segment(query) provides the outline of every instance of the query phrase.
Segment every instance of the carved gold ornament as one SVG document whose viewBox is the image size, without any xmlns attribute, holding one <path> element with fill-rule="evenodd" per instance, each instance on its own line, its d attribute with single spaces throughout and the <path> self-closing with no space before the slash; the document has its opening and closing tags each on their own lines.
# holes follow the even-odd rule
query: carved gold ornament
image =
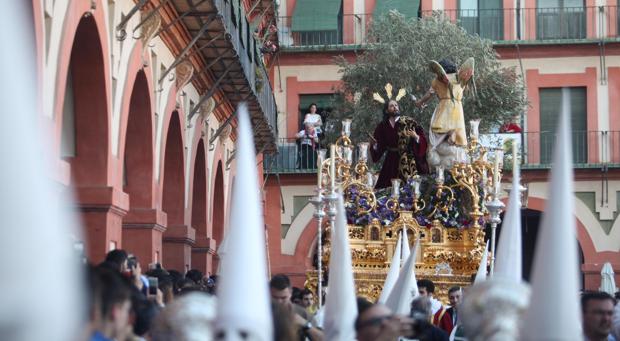
<svg viewBox="0 0 620 341">
<path fill-rule="evenodd" d="M 391 83 L 387 83 L 384 88 L 386 92 L 387 96 L 387 101 L 392 100 L 393 92 L 393 87 Z M 404 88 L 400 88 L 397 95 L 397 96 L 393 99 L 398 102 L 403 97 L 406 95 L 406 91 Z M 373 93 L 373 99 L 378 102 L 384 104 L 385 104 L 386 100 L 378 93 L 377 92 Z"/>
</svg>

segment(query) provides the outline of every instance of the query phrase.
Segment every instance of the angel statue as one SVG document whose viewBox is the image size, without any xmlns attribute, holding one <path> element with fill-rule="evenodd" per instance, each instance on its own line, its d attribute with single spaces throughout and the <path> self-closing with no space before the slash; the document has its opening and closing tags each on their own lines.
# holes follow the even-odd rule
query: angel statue
<svg viewBox="0 0 620 341">
<path fill-rule="evenodd" d="M 445 59 L 438 62 L 430 61 L 430 69 L 438 76 L 431 82 L 431 87 L 423 97 L 416 101 L 416 106 L 421 107 L 435 94 L 439 98 L 439 102 L 432 116 L 429 134 L 429 141 L 430 145 L 427 158 L 430 167 L 442 166 L 449 169 L 454 162 L 465 162 L 467 158 L 466 148 L 467 142 L 462 101 L 463 93 L 474 73 L 474 59 L 469 57 L 458 70 L 453 62 Z"/>
</svg>

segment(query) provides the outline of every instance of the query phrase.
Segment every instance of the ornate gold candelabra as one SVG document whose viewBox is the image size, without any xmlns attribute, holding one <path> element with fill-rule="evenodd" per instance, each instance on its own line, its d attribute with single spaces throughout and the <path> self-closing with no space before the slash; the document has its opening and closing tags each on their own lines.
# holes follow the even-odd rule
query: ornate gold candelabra
<svg viewBox="0 0 620 341">
<path fill-rule="evenodd" d="M 431 201 L 434 205 L 434 209 L 426 216 L 429 218 L 434 219 L 437 213 L 442 212 L 447 212 L 452 204 L 454 203 L 455 199 L 454 191 L 450 187 L 445 185 L 444 169 L 443 166 L 439 166 L 436 170 L 437 176 L 435 180 L 435 186 L 436 190 L 434 195 L 431 197 Z M 443 202 L 442 197 L 445 192 L 447 196 L 447 200 Z"/>
<path fill-rule="evenodd" d="M 323 304 L 321 294 L 324 263 L 328 261 L 330 250 L 329 240 L 323 245 L 323 219 L 327 216 L 333 229 L 336 212 L 335 204 L 338 188 L 342 190 L 349 210 L 353 208 L 359 218 L 367 214 L 367 223 L 362 226 L 348 225 L 352 254 L 352 260 L 358 294 L 374 300 L 378 297 L 396 244 L 398 232 L 403 229 L 411 235 L 410 242 L 420 236 L 421 248 L 417 256 L 416 273 L 423 277 L 433 279 L 438 285 L 441 298 L 450 285 L 467 285 L 470 275 L 476 271 L 484 248 L 484 233 L 479 220 L 488 213 L 492 229 L 492 251 L 495 246 L 495 229 L 500 220 L 499 180 L 501 176 L 499 165 L 500 156 L 496 151 L 494 164 L 488 161 L 488 150 L 478 142 L 477 122 L 473 122 L 468 148 L 469 162 L 455 164 L 449 169 L 450 179 L 445 178 L 445 169 L 439 167 L 431 185 L 422 182 L 430 177 L 413 176 L 405 183 L 398 179 L 393 180 L 391 193 L 382 205 L 392 212 L 392 221 L 380 221 L 375 218 L 379 203 L 374 188 L 374 177 L 368 165 L 368 142 L 358 144 L 358 158 L 354 160 L 354 146 L 350 138 L 351 120 L 344 120 L 341 135 L 331 147 L 328 159 L 325 150 L 319 151 L 317 194 L 310 200 L 316 209 L 314 215 L 318 224 L 318 269 L 308 273 L 308 286 L 318 289 L 319 304 Z M 471 218 L 472 222 L 468 229 L 449 228 L 443 225 L 447 222 L 445 216 L 451 214 L 459 193 L 464 193 L 472 199 L 470 206 L 464 208 Z M 405 184 L 410 188 L 411 210 L 400 205 Z M 424 197 L 419 191 L 424 184 Z M 428 204 L 433 206 L 429 213 Z"/>
</svg>

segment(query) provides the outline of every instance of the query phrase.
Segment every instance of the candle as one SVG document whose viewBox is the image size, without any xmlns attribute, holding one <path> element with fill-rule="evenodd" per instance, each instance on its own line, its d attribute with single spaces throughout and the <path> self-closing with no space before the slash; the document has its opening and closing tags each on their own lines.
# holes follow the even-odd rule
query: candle
<svg viewBox="0 0 620 341">
<path fill-rule="evenodd" d="M 343 120 L 342 121 L 342 135 L 348 137 L 350 136 L 351 130 L 351 124 L 352 120 L 350 119 L 345 119 Z"/>
<path fill-rule="evenodd" d="M 513 165 L 513 173 L 517 166 L 517 143 L 516 139 L 513 139 L 512 146 L 512 155 L 513 161 L 512 159 Z"/>
<path fill-rule="evenodd" d="M 348 164 L 350 165 L 352 163 L 353 159 L 353 151 L 351 147 L 345 147 L 344 150 L 344 157 L 347 163 Z"/>
<path fill-rule="evenodd" d="M 437 181 L 441 183 L 445 182 L 444 181 L 444 167 L 442 166 L 437 166 L 436 170 L 437 172 Z"/>
<path fill-rule="evenodd" d="M 371 188 L 375 187 L 374 186 L 374 181 L 373 174 L 369 172 L 367 174 L 367 186 Z"/>
<path fill-rule="evenodd" d="M 317 160 L 317 186 L 320 190 L 322 187 L 322 165 L 325 158 L 326 149 L 321 149 L 318 151 Z"/>
<path fill-rule="evenodd" d="M 331 158 L 330 169 L 331 187 L 332 191 L 335 191 L 335 187 L 336 167 L 336 146 L 337 145 L 333 144 L 330 147 L 330 154 Z"/>
<path fill-rule="evenodd" d="M 420 183 L 418 179 L 416 179 L 413 184 L 414 184 L 414 189 L 415 197 L 418 198 L 419 198 L 420 194 Z"/>
<path fill-rule="evenodd" d="M 495 151 L 494 174 L 494 179 L 495 177 L 494 186 L 494 193 L 496 196 L 499 195 L 501 186 L 501 181 L 500 164 L 503 160 L 503 156 L 504 154 L 502 149 L 498 149 Z"/>
<path fill-rule="evenodd" d="M 393 179 L 391 180 L 392 184 L 392 197 L 394 198 L 398 198 L 400 194 L 400 188 L 401 180 L 399 179 Z"/>
<path fill-rule="evenodd" d="M 369 143 L 365 142 L 364 142 L 358 144 L 359 154 L 359 160 L 362 161 L 366 161 L 368 157 L 368 151 Z"/>
<path fill-rule="evenodd" d="M 499 163 L 498 150 L 496 150 L 495 153 L 494 163 L 493 172 L 493 184 L 495 187 L 495 185 L 498 180 L 499 167 Z"/>
<path fill-rule="evenodd" d="M 478 139 L 479 133 L 479 127 L 480 119 L 475 119 L 477 120 L 471 120 L 470 123 L 470 135 L 472 139 Z"/>
</svg>

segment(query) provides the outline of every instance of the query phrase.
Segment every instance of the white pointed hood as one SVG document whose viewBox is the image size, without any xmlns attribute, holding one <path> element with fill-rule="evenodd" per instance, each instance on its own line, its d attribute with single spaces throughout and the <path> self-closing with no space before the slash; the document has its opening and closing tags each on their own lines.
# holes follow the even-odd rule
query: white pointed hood
<svg viewBox="0 0 620 341">
<path fill-rule="evenodd" d="M 478 283 L 486 280 L 487 276 L 488 251 L 489 247 L 489 242 L 487 241 L 478 269 L 474 282 L 474 283 Z"/>
<path fill-rule="evenodd" d="M 221 270 L 224 266 L 224 259 L 226 256 L 226 247 L 229 233 L 225 233 L 222 239 L 222 240 L 217 248 L 218 264 L 218 266 L 216 272 L 217 276 L 221 275 Z"/>
<path fill-rule="evenodd" d="M 331 232 L 331 251 L 329 267 L 329 289 L 327 293 L 325 307 L 324 323 L 325 339 L 337 341 L 348 341 L 355 340 L 355 330 L 354 326 L 357 315 L 357 305 L 352 267 L 351 254 L 348 235 L 348 230 L 342 194 L 338 194 L 337 209 L 335 224 Z"/>
<path fill-rule="evenodd" d="M 85 322 L 86 311 L 79 254 L 74 248 L 75 239 L 81 240 L 74 215 L 76 205 L 66 196 L 67 188 L 53 181 L 54 165 L 60 161 L 48 136 L 42 133 L 41 127 L 53 122 L 51 117 L 44 118 L 37 105 L 42 96 L 37 86 L 37 66 L 35 32 L 33 21 L 33 3 L 25 1 L 4 2 L 0 18 L 1 22 L 11 28 L 2 30 L 0 37 L 5 52 L 0 54 L 0 68 L 3 79 L 0 94 L 3 112 L 0 116 L 0 153 L 2 160 L 0 171 L 0 215 L 2 219 L 2 237 L 0 241 L 0 264 L 6 280 L 0 286 L 0 324 L 4 331 L 0 338 L 17 341 L 40 340 L 69 340 L 76 339 Z M 50 97 L 54 91 L 53 87 L 48 89 Z M 56 115 L 55 122 L 62 121 L 60 116 Z M 58 77 L 66 77 L 66 69 L 63 74 L 59 73 Z"/>
<path fill-rule="evenodd" d="M 249 115 L 246 105 L 242 104 L 238 109 L 238 134 L 236 154 L 237 162 L 237 173 L 233 190 L 227 240 L 225 261 L 222 267 L 218 293 L 216 329 L 226 334 L 225 340 L 231 340 L 234 334 L 240 331 L 249 333 L 251 338 L 263 341 L 272 340 L 272 318 L 268 285 L 265 236 L 262 211 L 256 167 L 255 151 Z"/>
<path fill-rule="evenodd" d="M 522 246 L 521 223 L 520 186 L 520 172 L 518 163 L 514 161 L 513 172 L 512 189 L 510 193 L 508 205 L 504 218 L 496 252 L 496 257 L 493 276 L 500 277 L 518 282 L 522 282 Z"/>
<path fill-rule="evenodd" d="M 385 303 L 387 300 L 398 278 L 400 267 L 401 259 L 402 235 L 403 234 L 399 233 L 399 237 L 395 249 L 394 254 L 391 261 L 389 270 L 385 280 L 381 294 L 378 300 L 379 303 Z"/>
<path fill-rule="evenodd" d="M 401 264 L 405 262 L 409 257 L 410 253 L 410 248 L 409 244 L 407 231 L 405 227 L 403 227 L 402 232 L 402 243 L 401 260 Z"/>
<path fill-rule="evenodd" d="M 419 238 L 418 238 L 413 250 L 410 254 L 403 266 L 397 281 L 394 286 L 385 304 L 395 314 L 409 315 L 410 311 L 411 302 L 418 294 L 417 282 L 415 272 L 416 256 L 416 252 L 419 247 Z"/>
<path fill-rule="evenodd" d="M 577 243 L 575 218 L 573 214 L 575 210 L 574 200 L 572 152 L 570 133 L 570 95 L 568 89 L 563 89 L 562 110 L 550 177 L 548 199 L 539 229 L 534 256 L 531 284 L 531 294 L 530 305 L 523 318 L 522 331 L 522 339 L 527 340 L 582 340 L 581 329 L 581 316 L 579 299 Z"/>
</svg>

